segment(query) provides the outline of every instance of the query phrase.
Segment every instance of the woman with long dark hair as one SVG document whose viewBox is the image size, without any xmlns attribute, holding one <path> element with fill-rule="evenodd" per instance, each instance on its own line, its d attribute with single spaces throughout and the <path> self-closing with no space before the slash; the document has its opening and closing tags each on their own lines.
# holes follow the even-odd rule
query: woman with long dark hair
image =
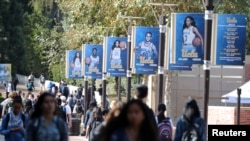
<svg viewBox="0 0 250 141">
<path fill-rule="evenodd" d="M 103 137 L 104 141 L 158 141 L 158 134 L 154 127 L 153 122 L 147 111 L 147 107 L 142 101 L 138 100 L 130 100 L 124 107 L 118 117 L 111 119 L 107 124 L 104 135 L 106 135 L 107 136 Z"/>
<path fill-rule="evenodd" d="M 196 140 L 204 141 L 206 141 L 206 127 L 204 119 L 201 116 L 199 108 L 197 103 L 195 99 L 188 99 L 184 108 L 183 115 L 179 118 L 177 122 L 175 135 L 174 140 L 175 141 L 190 140 L 195 140 L 194 138 L 199 138 Z M 190 127 L 195 127 L 195 131 L 197 132 L 196 136 L 190 136 L 188 135 L 188 131 L 192 131 L 190 129 Z M 193 135 L 195 134 L 193 133 L 192 133 Z"/>
<path fill-rule="evenodd" d="M 183 26 L 183 48 L 188 49 L 194 49 L 195 46 L 194 41 L 195 38 L 198 38 L 200 42 L 200 46 L 203 47 L 203 38 L 198 29 L 196 25 L 196 23 L 193 17 L 191 16 L 187 16 L 184 21 Z"/>
<path fill-rule="evenodd" d="M 68 132 L 66 124 L 62 119 L 56 116 L 56 102 L 54 96 L 47 92 L 44 92 L 38 99 L 38 100 L 35 105 L 34 110 L 34 111 L 31 116 L 31 120 L 28 125 L 26 135 L 26 141 L 45 141 L 43 140 L 50 141 L 68 141 Z"/>
</svg>

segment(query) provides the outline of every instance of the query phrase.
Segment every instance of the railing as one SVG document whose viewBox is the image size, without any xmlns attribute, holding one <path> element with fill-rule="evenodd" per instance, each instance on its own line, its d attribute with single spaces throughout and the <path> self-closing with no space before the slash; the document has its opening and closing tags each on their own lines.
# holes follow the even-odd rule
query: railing
<svg viewBox="0 0 250 141">
<path fill-rule="evenodd" d="M 19 81 L 19 84 L 24 85 L 26 85 L 28 81 L 28 76 L 25 76 L 23 75 L 18 74 L 16 75 Z M 71 93 L 74 93 L 75 89 L 76 91 L 78 87 L 77 86 L 69 85 L 68 86 Z M 45 83 L 45 87 L 46 89 L 50 81 L 51 82 L 55 84 L 55 85 L 59 87 L 59 83 L 57 82 L 52 81 L 48 80 L 46 80 Z M 35 78 L 34 85 L 36 87 L 40 87 L 40 80 L 39 78 Z M 83 91 L 84 93 L 84 90 Z"/>
</svg>

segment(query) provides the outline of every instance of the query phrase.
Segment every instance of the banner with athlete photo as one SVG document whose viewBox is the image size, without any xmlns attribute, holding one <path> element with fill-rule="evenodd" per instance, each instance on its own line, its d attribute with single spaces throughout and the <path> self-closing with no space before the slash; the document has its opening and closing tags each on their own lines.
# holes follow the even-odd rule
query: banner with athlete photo
<svg viewBox="0 0 250 141">
<path fill-rule="evenodd" d="M 165 46 L 166 44 L 165 53 L 166 55 L 164 56 L 166 61 L 165 62 L 165 66 L 166 66 L 165 68 L 170 71 L 191 71 L 192 69 L 192 65 L 190 64 L 172 64 L 171 65 L 170 60 L 172 56 L 172 52 L 173 52 L 171 48 L 171 30 L 172 29 L 168 28 L 166 30 L 166 38 L 165 42 L 166 40 L 165 44 L 166 42 Z"/>
<path fill-rule="evenodd" d="M 108 73 L 106 74 L 109 76 L 122 77 L 126 76 L 126 71 L 127 59 L 126 61 L 127 55 L 127 38 L 115 37 L 105 37 L 104 40 L 104 49 L 103 54 L 104 52 L 103 70 Z"/>
<path fill-rule="evenodd" d="M 172 14 L 171 15 L 171 37 L 172 35 L 171 49 L 173 52 L 170 62 L 172 64 L 181 64 L 185 65 L 194 64 L 203 64 L 204 48 L 204 14 L 196 13 L 174 13 Z"/>
<path fill-rule="evenodd" d="M 212 54 L 211 60 L 211 64 L 216 65 L 241 65 L 241 66 L 245 64 L 246 39 L 247 23 L 247 15 L 237 14 L 215 14 L 214 17 L 213 24 L 212 43 L 211 56 Z"/>
<path fill-rule="evenodd" d="M 103 64 L 102 66 L 103 54 L 103 45 L 89 44 L 84 44 L 83 47 L 83 61 L 84 65 L 83 66 L 83 70 L 84 76 L 89 78 L 92 79 L 101 79 L 102 77 L 102 70 Z"/>
<path fill-rule="evenodd" d="M 135 74 L 156 74 L 156 73 L 158 66 L 159 43 L 159 27 L 147 27 L 139 26 L 135 26 L 132 28 L 131 45 L 131 56 L 132 72 Z"/>
<path fill-rule="evenodd" d="M 11 71 L 12 67 L 11 69 L 11 64 L 0 64 L 0 81 L 10 81 L 11 79 Z"/>
<path fill-rule="evenodd" d="M 74 78 L 72 79 L 82 78 L 83 74 L 82 73 L 82 51 L 80 50 L 67 50 L 66 57 L 66 78 Z"/>
</svg>

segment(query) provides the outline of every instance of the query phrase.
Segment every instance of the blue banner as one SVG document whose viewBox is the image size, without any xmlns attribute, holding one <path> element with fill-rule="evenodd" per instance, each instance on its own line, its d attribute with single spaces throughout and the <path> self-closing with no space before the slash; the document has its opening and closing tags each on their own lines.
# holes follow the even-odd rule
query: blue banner
<svg viewBox="0 0 250 141">
<path fill-rule="evenodd" d="M 244 65 L 245 58 L 246 40 L 246 33 L 247 17 L 246 15 L 232 14 L 216 14 L 214 17 L 214 21 L 213 38 L 212 51 L 212 64 L 217 65 Z"/>
<path fill-rule="evenodd" d="M 131 41 L 132 49 L 132 54 L 131 52 L 132 58 L 132 72 L 136 74 L 155 74 L 158 67 L 158 63 L 159 45 L 159 28 L 157 27 L 150 27 L 135 26 L 132 30 L 132 43 Z"/>
<path fill-rule="evenodd" d="M 68 50 L 66 54 L 66 78 L 74 78 L 74 79 L 78 78 L 82 78 L 83 74 L 82 73 L 82 51 L 80 50 Z"/>
<path fill-rule="evenodd" d="M 4 82 L 11 81 L 11 64 L 0 64 L 0 81 L 6 81 Z"/>
<path fill-rule="evenodd" d="M 170 60 L 172 56 L 171 40 L 171 29 L 167 28 L 166 33 L 166 50 L 164 51 L 166 51 L 165 55 L 166 53 L 165 58 L 166 58 L 165 61 L 166 59 L 165 64 L 167 65 L 165 65 L 167 68 L 167 70 L 173 71 L 177 70 L 175 71 L 191 71 L 192 69 L 192 65 L 188 64 L 190 65 L 186 64 L 188 65 L 182 64 L 173 64 L 169 63 L 171 62 Z"/>
<path fill-rule="evenodd" d="M 84 76 L 93 79 L 101 79 L 102 77 L 102 70 L 103 64 L 102 66 L 103 52 L 103 47 L 102 45 L 88 44 L 84 44 L 83 47 L 83 52 L 84 66 L 83 68 Z"/>
<path fill-rule="evenodd" d="M 171 64 L 181 64 L 186 65 L 199 64 L 203 64 L 204 48 L 204 14 L 196 13 L 173 13 L 171 19 L 171 24 L 172 32 L 171 30 L 172 41 L 171 48 L 173 52 L 171 60 Z"/>
<path fill-rule="evenodd" d="M 106 37 L 104 40 L 104 55 L 102 55 L 106 58 L 103 62 L 104 65 L 103 66 L 104 70 L 107 72 L 108 76 L 122 77 L 126 76 L 127 59 L 127 38 L 115 37 Z"/>
</svg>

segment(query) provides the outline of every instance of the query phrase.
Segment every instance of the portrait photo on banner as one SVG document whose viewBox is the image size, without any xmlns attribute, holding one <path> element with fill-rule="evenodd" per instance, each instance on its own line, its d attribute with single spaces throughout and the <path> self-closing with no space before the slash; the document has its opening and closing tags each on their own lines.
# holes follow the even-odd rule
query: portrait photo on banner
<svg viewBox="0 0 250 141">
<path fill-rule="evenodd" d="M 172 57 L 172 52 L 173 52 L 171 48 L 171 40 L 172 42 L 171 33 L 171 28 L 167 28 L 166 32 L 165 45 L 165 59 L 164 63 L 165 67 L 166 70 L 177 71 L 192 71 L 192 64 L 183 64 L 177 63 L 173 64 L 169 63 L 172 61 L 170 61 Z"/>
<path fill-rule="evenodd" d="M 140 74 L 155 74 L 157 69 L 158 64 L 159 44 L 159 27 L 150 27 L 134 26 L 132 30 L 132 54 L 131 52 L 132 58 L 132 65 L 133 65 L 132 69 L 133 73 Z"/>
<path fill-rule="evenodd" d="M 106 67 L 106 72 L 107 72 L 109 76 L 114 76 L 121 77 L 126 76 L 127 54 L 127 38 L 115 37 L 106 37 L 105 40 L 105 53 L 107 53 L 103 56 L 106 57 L 106 62 L 104 62 Z"/>
<path fill-rule="evenodd" d="M 101 79 L 102 77 L 102 68 L 103 50 L 103 45 L 85 44 L 83 46 L 83 52 L 84 66 L 83 70 L 84 72 L 84 76 L 86 76 L 90 78 L 97 79 Z"/>
<path fill-rule="evenodd" d="M 203 64 L 204 48 L 204 14 L 196 13 L 173 13 L 171 19 L 172 17 L 171 25 L 172 31 L 171 33 L 173 38 L 172 41 L 171 49 L 174 50 L 173 55 L 173 59 L 171 60 L 174 65 L 175 63 L 182 64 Z"/>
<path fill-rule="evenodd" d="M 80 50 L 68 50 L 67 57 L 67 64 L 68 68 L 67 66 L 68 72 L 67 70 L 68 76 L 67 78 L 82 78 L 83 74 L 82 73 L 82 51 Z"/>
<path fill-rule="evenodd" d="M 11 64 L 0 64 L 0 82 L 9 81 L 11 80 Z"/>
</svg>

